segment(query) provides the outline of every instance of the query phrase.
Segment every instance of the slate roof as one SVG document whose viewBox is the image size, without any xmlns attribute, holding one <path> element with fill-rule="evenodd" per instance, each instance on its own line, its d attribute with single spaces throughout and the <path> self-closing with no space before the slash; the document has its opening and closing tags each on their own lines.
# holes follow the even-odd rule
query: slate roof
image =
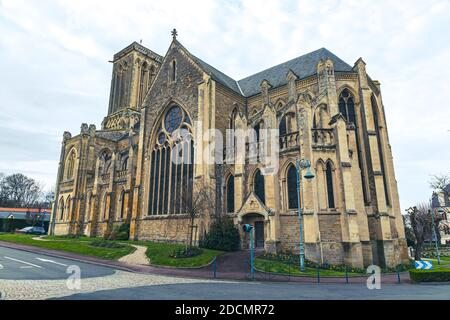
<svg viewBox="0 0 450 320">
<path fill-rule="evenodd" d="M 316 74 L 319 61 L 323 59 L 331 59 L 334 64 L 335 72 L 353 72 L 353 68 L 341 59 L 325 48 L 320 49 L 301 56 L 276 66 L 270 68 L 238 81 L 235 80 L 202 60 L 191 54 L 192 58 L 208 73 L 211 75 L 212 79 L 220 83 L 230 89 L 246 97 L 249 97 L 260 93 L 260 86 L 263 80 L 267 80 L 273 88 L 279 87 L 287 84 L 287 73 L 291 70 L 297 75 L 300 80 Z"/>
<path fill-rule="evenodd" d="M 297 75 L 299 79 L 304 79 L 317 73 L 317 65 L 320 60 L 329 58 L 333 61 L 335 72 L 351 72 L 353 71 L 351 66 L 325 48 L 320 49 L 281 64 L 268 69 L 241 80 L 238 82 L 245 96 L 248 97 L 260 93 L 260 85 L 263 80 L 267 80 L 274 88 L 287 84 L 287 75 L 290 69 Z"/>
<path fill-rule="evenodd" d="M 210 65 L 197 57 L 191 54 L 194 59 L 206 72 L 210 74 L 213 80 L 218 82 L 230 89 L 242 95 L 243 94 L 239 88 L 238 83 L 238 82 L 233 79 Z"/>
</svg>

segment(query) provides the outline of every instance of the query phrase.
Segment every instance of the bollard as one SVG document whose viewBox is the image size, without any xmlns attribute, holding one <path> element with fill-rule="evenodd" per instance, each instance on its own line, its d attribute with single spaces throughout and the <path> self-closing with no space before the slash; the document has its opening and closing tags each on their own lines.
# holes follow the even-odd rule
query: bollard
<svg viewBox="0 0 450 320">
<path fill-rule="evenodd" d="M 292 280 L 291 279 L 291 262 L 289 259 L 288 267 L 289 267 L 288 271 L 289 269 L 288 276 L 288 281 Z"/>
<path fill-rule="evenodd" d="M 213 271 L 214 279 L 217 279 L 217 256 L 214 260 L 213 265 Z"/>
<path fill-rule="evenodd" d="M 397 271 L 398 283 L 400 284 L 401 283 L 400 272 L 401 271 Z"/>
<path fill-rule="evenodd" d="M 320 267 L 318 267 L 317 270 L 317 283 L 320 284 Z"/>
<path fill-rule="evenodd" d="M 349 277 L 347 268 L 345 268 L 345 271 L 346 283 L 349 284 Z"/>
</svg>

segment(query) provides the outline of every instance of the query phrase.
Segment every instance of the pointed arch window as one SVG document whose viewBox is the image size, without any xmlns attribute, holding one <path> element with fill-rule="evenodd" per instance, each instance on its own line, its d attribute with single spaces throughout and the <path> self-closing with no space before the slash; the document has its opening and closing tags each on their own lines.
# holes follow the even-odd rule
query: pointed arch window
<svg viewBox="0 0 450 320">
<path fill-rule="evenodd" d="M 265 180 L 263 175 L 262 175 L 260 170 L 258 169 L 255 174 L 254 177 L 254 191 L 256 195 L 261 201 L 261 202 L 265 204 Z"/>
<path fill-rule="evenodd" d="M 72 150 L 67 158 L 66 163 L 66 171 L 65 178 L 66 180 L 70 180 L 74 178 L 75 164 L 76 158 L 76 154 L 74 150 Z"/>
<path fill-rule="evenodd" d="M 120 216 L 119 214 L 120 220 L 123 220 L 125 216 L 126 212 L 126 208 L 128 200 L 128 193 L 124 191 L 122 191 L 120 199 Z"/>
<path fill-rule="evenodd" d="M 291 113 L 286 113 L 281 120 L 279 128 L 279 133 L 280 137 L 286 136 L 294 131 L 294 126 L 295 114 Z"/>
<path fill-rule="evenodd" d="M 298 195 L 297 190 L 297 172 L 296 167 L 292 164 L 291 164 L 288 169 L 287 174 L 287 191 L 288 205 L 288 209 L 298 209 L 299 207 Z"/>
<path fill-rule="evenodd" d="M 71 213 L 72 201 L 70 196 L 69 196 L 66 201 L 66 212 L 64 216 L 64 220 L 68 220 L 71 219 Z"/>
<path fill-rule="evenodd" d="M 148 215 L 156 215 L 185 214 L 191 211 L 192 205 L 194 158 L 194 146 L 192 123 L 187 113 L 179 105 L 172 105 L 164 115 L 157 125 L 158 130 L 153 141 L 153 150 L 151 154 L 149 206 Z"/>
<path fill-rule="evenodd" d="M 177 76 L 177 64 L 176 60 L 173 60 L 171 66 L 171 80 L 172 82 L 176 82 Z"/>
<path fill-rule="evenodd" d="M 112 154 L 110 150 L 104 150 L 101 154 L 99 158 L 100 158 L 100 163 L 99 172 L 102 176 L 103 175 L 108 173 L 112 163 Z"/>
<path fill-rule="evenodd" d="M 328 161 L 326 168 L 326 180 L 327 192 L 328 204 L 328 208 L 333 209 L 335 209 L 335 201 L 334 190 L 333 171 L 334 171 L 331 163 L 329 162 Z"/>
<path fill-rule="evenodd" d="M 62 196 L 59 203 L 60 217 L 60 221 L 63 221 L 64 220 L 65 208 L 64 199 Z"/>
<path fill-rule="evenodd" d="M 139 92 L 139 104 L 142 104 L 146 91 L 147 86 L 146 83 L 148 70 L 147 68 L 147 64 L 148 63 L 144 62 L 141 67 L 140 79 Z"/>
<path fill-rule="evenodd" d="M 108 216 L 109 202 L 109 196 L 107 192 L 106 191 L 103 197 L 102 215 L 103 221 L 106 221 Z"/>
<path fill-rule="evenodd" d="M 234 176 L 232 175 L 230 175 L 227 181 L 226 187 L 227 213 L 234 213 L 235 211 L 235 205 L 234 186 Z"/>
<path fill-rule="evenodd" d="M 339 109 L 340 113 L 344 116 L 348 123 L 351 123 L 356 124 L 356 120 L 355 107 L 354 98 L 348 89 L 344 89 L 341 94 L 339 100 Z"/>
</svg>

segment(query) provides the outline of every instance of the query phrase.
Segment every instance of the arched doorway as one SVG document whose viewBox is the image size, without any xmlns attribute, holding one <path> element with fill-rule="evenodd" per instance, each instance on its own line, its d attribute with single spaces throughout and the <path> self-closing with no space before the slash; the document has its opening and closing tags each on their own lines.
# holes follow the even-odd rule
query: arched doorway
<svg viewBox="0 0 450 320">
<path fill-rule="evenodd" d="M 266 220 L 264 214 L 254 213 L 250 213 L 243 216 L 242 221 L 242 225 L 249 224 L 254 227 L 254 248 L 256 249 L 263 250 L 265 247 L 266 238 L 268 233 L 266 226 Z M 243 238 L 243 249 L 250 249 L 250 238 L 248 234 L 245 234 Z"/>
</svg>

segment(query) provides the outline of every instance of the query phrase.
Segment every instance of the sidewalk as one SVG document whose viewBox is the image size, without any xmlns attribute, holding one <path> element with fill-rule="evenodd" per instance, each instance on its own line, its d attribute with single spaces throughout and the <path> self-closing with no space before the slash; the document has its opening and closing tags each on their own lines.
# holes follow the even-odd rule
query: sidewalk
<svg viewBox="0 0 450 320">
<path fill-rule="evenodd" d="M 246 281 L 251 280 L 248 253 L 244 251 L 225 254 L 217 258 L 216 265 L 212 264 L 201 268 L 183 268 L 161 267 L 128 264 L 123 262 L 108 260 L 61 251 L 47 249 L 31 246 L 0 241 L 0 246 L 2 247 L 69 259 L 76 261 L 80 261 L 109 267 L 124 271 L 166 276 L 187 278 L 210 279 L 214 279 L 214 268 L 216 271 L 216 280 L 231 280 Z M 285 282 L 308 283 L 318 283 L 318 277 L 298 277 L 283 275 L 278 275 L 261 272 L 256 272 L 253 280 L 258 281 Z M 320 277 L 320 283 L 340 283 L 345 284 L 347 280 L 343 277 Z M 382 283 L 387 284 L 398 284 L 398 274 L 384 274 L 382 277 Z M 353 277 L 349 278 L 349 283 L 353 284 L 362 283 L 366 283 L 369 276 L 365 277 Z M 401 284 L 410 283 L 409 272 L 404 272 L 400 274 Z"/>
</svg>

